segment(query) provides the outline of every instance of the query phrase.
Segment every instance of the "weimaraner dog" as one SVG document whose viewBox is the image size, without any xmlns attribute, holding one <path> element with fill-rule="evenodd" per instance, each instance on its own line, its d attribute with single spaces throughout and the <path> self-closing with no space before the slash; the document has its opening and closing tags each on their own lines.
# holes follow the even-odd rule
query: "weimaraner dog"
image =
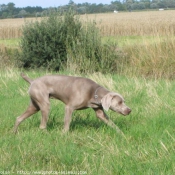
<svg viewBox="0 0 175 175">
<path fill-rule="evenodd" d="M 25 112 L 20 116 L 16 120 L 14 130 L 16 134 L 17 130 L 20 123 L 24 120 L 40 110 L 41 110 L 42 117 L 40 127 L 41 129 L 45 129 L 47 124 L 50 106 L 49 98 L 53 98 L 61 100 L 65 105 L 64 131 L 67 132 L 69 129 L 72 114 L 74 110 L 79 110 L 88 108 L 92 108 L 96 112 L 96 116 L 110 126 L 114 128 L 119 132 L 122 133 L 118 127 L 111 121 L 105 113 L 104 110 L 108 111 L 110 109 L 123 115 L 128 115 L 131 111 L 131 109 L 125 105 L 123 97 L 119 93 L 111 92 L 93 81 L 87 78 L 70 76 L 60 75 L 48 75 L 40 77 L 34 80 L 31 79 L 25 75 L 21 74 L 22 78 L 30 84 L 29 92 L 30 98 L 30 104 Z"/>
</svg>

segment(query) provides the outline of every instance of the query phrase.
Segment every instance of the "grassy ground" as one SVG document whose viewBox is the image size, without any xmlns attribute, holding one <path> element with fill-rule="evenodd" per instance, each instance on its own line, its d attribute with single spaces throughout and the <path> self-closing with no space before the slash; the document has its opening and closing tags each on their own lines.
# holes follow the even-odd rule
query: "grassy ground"
<svg viewBox="0 0 175 175">
<path fill-rule="evenodd" d="M 19 46 L 20 39 L 1 39 L 0 41 L 0 45 L 4 45 L 4 46 L 12 48 L 16 47 L 20 47 Z"/>
<path fill-rule="evenodd" d="M 120 75 L 110 75 L 94 74 L 86 76 L 96 81 L 107 88 L 120 93 L 124 96 L 127 105 L 132 109 L 132 113 L 126 117 L 120 115 L 109 111 L 108 115 L 119 127 L 124 132 L 126 139 L 119 135 L 112 129 L 107 126 L 96 118 L 94 113 L 91 109 L 74 112 L 69 134 L 62 134 L 64 110 L 64 104 L 55 100 L 51 100 L 51 108 L 47 131 L 43 131 L 39 130 L 40 118 L 40 112 L 29 118 L 20 125 L 18 134 L 14 135 L 12 131 L 15 120 L 17 116 L 21 115 L 29 104 L 29 98 L 27 92 L 29 86 L 20 76 L 20 71 L 17 70 L 6 61 L 6 56 L 1 55 L 0 86 L 0 133 L 1 137 L 0 142 L 0 174 L 57 174 L 89 174 L 98 175 L 105 174 L 112 175 L 116 174 L 153 175 L 170 175 L 175 174 L 175 140 L 174 133 L 175 129 L 174 103 L 175 105 L 174 94 L 175 89 L 174 72 L 174 57 L 175 53 L 174 26 L 174 11 L 165 11 L 163 12 L 155 12 L 107 14 L 98 15 L 97 22 L 100 23 L 104 43 L 108 42 L 117 42 L 119 47 L 125 54 L 123 60 L 127 60 L 126 65 L 122 65 L 123 69 Z M 25 20 L 15 21 L 11 19 L 9 26 L 9 20 L 2 20 L 0 27 L 1 32 L 0 50 L 6 50 L 6 48 L 15 48 L 19 46 L 19 39 L 21 35 L 21 27 Z M 48 72 L 31 71 L 27 72 L 30 77 L 36 77 L 50 73 Z M 88 17 L 94 19 L 94 15 Z M 152 80 L 147 77 L 155 78 Z M 6 66 L 6 70 L 2 69 Z"/>
<path fill-rule="evenodd" d="M 149 45 L 151 45 L 155 44 L 159 42 L 164 42 L 166 38 L 165 36 L 107 36 L 102 38 L 102 42 L 104 43 L 108 42 L 109 43 L 114 43 L 118 45 L 118 47 L 122 48 L 129 47 L 133 47 L 131 46 L 137 47 L 135 46 L 146 44 L 144 43 L 149 43 Z M 174 36 L 172 36 L 172 40 L 174 40 L 175 38 Z"/>
<path fill-rule="evenodd" d="M 175 145 L 174 128 L 175 124 L 174 109 L 174 100 L 175 82 L 166 80 L 149 80 L 138 78 L 128 78 L 116 75 L 114 76 L 98 74 L 86 75 L 108 88 L 122 94 L 125 98 L 127 105 L 131 107 L 132 112 L 127 118 L 113 112 L 107 112 L 110 117 L 120 128 L 124 132 L 126 139 L 119 135 L 112 129 L 107 126 L 96 118 L 94 113 L 91 109 L 74 112 L 69 134 L 62 134 L 64 110 L 64 106 L 61 102 L 54 100 L 51 101 L 51 108 L 47 131 L 43 131 L 39 130 L 40 116 L 40 112 L 24 121 L 19 127 L 19 131 L 17 135 L 12 134 L 12 130 L 16 117 L 20 115 L 25 109 L 30 101 L 27 93 L 28 85 L 19 75 L 19 71 L 9 69 L 0 73 L 0 90 L 1 122 L 0 133 L 1 137 L 0 144 L 0 170 L 9 174 L 19 174 L 23 171 L 33 174 L 37 171 L 41 173 L 48 171 L 52 171 L 56 173 L 93 174 L 106 174 L 110 175 L 119 174 L 125 175 L 132 174 L 137 175 L 144 174 L 163 174 L 170 175 L 175 174 Z M 27 73 L 31 77 L 36 77 L 49 73 L 47 72 L 37 72 L 31 71 Z"/>
</svg>

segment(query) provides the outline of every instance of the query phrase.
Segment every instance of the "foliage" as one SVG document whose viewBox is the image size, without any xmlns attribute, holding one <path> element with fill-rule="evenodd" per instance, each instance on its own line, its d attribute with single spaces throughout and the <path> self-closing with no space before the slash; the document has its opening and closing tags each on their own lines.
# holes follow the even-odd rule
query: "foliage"
<svg viewBox="0 0 175 175">
<path fill-rule="evenodd" d="M 88 30 L 81 32 L 79 38 L 73 40 L 71 45 L 66 41 L 66 58 L 67 60 L 64 64 L 64 69 L 73 72 L 92 72 L 92 70 L 99 71 L 108 72 L 108 71 L 129 76 L 138 76 L 156 78 L 163 78 L 174 79 L 175 65 L 174 59 L 175 51 L 175 28 L 174 23 L 175 21 L 173 17 L 175 13 L 174 11 L 167 11 L 166 14 L 158 11 L 154 11 L 150 12 L 121 13 L 117 15 L 117 21 L 115 14 L 82 15 L 80 18 L 83 23 L 83 27 L 90 26 Z M 18 30 L 20 30 L 21 24 L 21 19 L 9 19 L 4 21 L 1 25 L 5 27 L 0 33 L 4 39 L 0 41 L 0 49 L 5 51 L 5 47 L 13 49 L 19 46 L 18 42 L 21 39 L 10 40 L 7 38 L 15 38 L 17 33 L 16 24 L 18 24 Z M 3 57 L 1 53 L 1 67 L 7 68 L 7 64 L 12 63 L 11 58 L 7 62 L 7 53 Z M 98 35 L 99 31 L 92 29 L 96 22 L 101 34 L 102 35 Z M 95 18 L 96 21 L 91 24 L 86 20 L 87 18 L 92 20 Z M 80 40 L 81 36 L 86 35 L 86 40 Z M 117 43 L 117 46 L 111 43 Z M 95 33 L 91 36 L 92 31 Z M 150 18 L 150 16 L 154 16 L 154 18 Z M 34 21 L 39 19 L 31 19 Z M 100 42 L 102 38 L 102 45 Z M 13 24 L 10 27 L 9 24 Z M 99 54 L 95 51 L 97 50 Z M 18 36 L 18 38 L 22 35 Z"/>
<path fill-rule="evenodd" d="M 41 7 L 35 6 L 37 7 L 31 7 L 29 6 L 21 8 L 19 7 L 15 7 L 15 4 L 11 2 L 10 1 L 7 5 L 5 4 L 0 4 L 0 18 L 17 18 L 28 17 L 32 17 L 39 13 L 41 16 L 41 12 L 42 12 L 46 9 L 44 9 Z"/>
<path fill-rule="evenodd" d="M 148 0 L 144 0 L 138 1 L 132 0 L 120 1 L 116 0 L 111 2 L 111 4 L 105 4 L 99 3 L 101 4 L 83 2 L 85 3 L 77 3 L 77 4 L 72 1 L 71 1 L 66 5 L 60 6 L 57 8 L 54 7 L 44 8 L 38 6 L 34 7 L 29 6 L 21 8 L 19 7 L 15 7 L 15 4 L 10 2 L 11 3 L 5 4 L 0 4 L 0 18 L 16 18 L 42 16 L 47 13 L 48 13 L 51 8 L 53 9 L 57 9 L 61 12 L 63 12 L 67 11 L 71 8 L 75 10 L 77 13 L 81 14 L 100 13 L 113 12 L 114 10 L 123 11 L 139 10 L 150 9 L 163 8 L 167 9 L 171 8 L 175 8 L 175 0 L 164 0 L 160 1 L 156 0 L 152 1 Z"/>
<path fill-rule="evenodd" d="M 101 41 L 100 35 L 96 27 L 95 22 L 87 22 L 87 25 L 83 25 L 78 16 L 76 16 L 71 12 L 66 13 L 62 16 L 56 12 L 52 12 L 49 17 L 43 19 L 39 22 L 31 23 L 27 23 L 23 28 L 23 36 L 21 42 L 21 49 L 22 51 L 20 59 L 22 67 L 26 68 L 30 68 L 41 67 L 54 70 L 60 70 L 61 67 L 68 68 L 72 67 L 72 64 L 76 64 L 78 68 L 75 70 L 82 72 L 91 72 L 95 71 L 110 72 L 116 71 L 118 54 L 115 51 L 115 47 L 111 45 L 107 46 L 103 45 Z"/>
<path fill-rule="evenodd" d="M 73 18 L 75 17 L 70 13 L 66 14 L 63 19 L 59 14 L 56 14 L 56 12 L 52 12 L 48 18 L 43 18 L 40 22 L 38 21 L 31 23 L 31 22 L 26 24 L 23 28 L 23 36 L 21 42 L 21 46 L 22 52 L 20 60 L 21 60 L 23 68 L 24 67 L 32 67 L 30 68 L 39 67 L 44 67 L 51 68 L 57 70 L 58 70 L 63 62 L 66 62 L 66 42 L 71 42 L 71 40 L 75 39 L 80 31 L 81 27 L 81 24 Z"/>
<path fill-rule="evenodd" d="M 82 73 L 93 72 L 97 72 L 99 71 L 105 73 L 113 72 L 117 72 L 119 65 L 120 56 L 123 54 L 116 50 L 117 47 L 116 44 L 106 42 L 106 44 L 102 44 L 101 38 L 99 32 L 95 26 L 96 26 L 95 22 L 91 23 L 86 23 L 85 30 L 81 30 L 81 32 L 79 38 L 75 40 L 73 40 L 72 46 L 71 48 L 69 43 L 67 43 L 67 48 L 68 58 L 66 67 L 70 70 L 75 72 L 75 70 Z"/>
</svg>

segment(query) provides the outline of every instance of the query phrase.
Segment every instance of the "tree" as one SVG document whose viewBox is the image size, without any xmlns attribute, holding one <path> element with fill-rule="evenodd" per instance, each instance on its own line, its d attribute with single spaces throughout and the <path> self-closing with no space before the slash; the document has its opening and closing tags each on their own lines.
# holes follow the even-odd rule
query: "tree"
<svg viewBox="0 0 175 175">
<path fill-rule="evenodd" d="M 3 4 L 1 4 L 0 7 L 0 11 L 4 11 L 7 10 L 7 5 Z"/>
<path fill-rule="evenodd" d="M 126 0 L 127 9 L 130 11 L 131 11 L 133 2 L 133 0 Z"/>
<path fill-rule="evenodd" d="M 2 18 L 7 18 L 8 14 L 7 12 L 3 12 L 2 14 Z"/>
<path fill-rule="evenodd" d="M 25 10 L 21 10 L 18 15 L 20 16 L 18 17 L 24 17 L 28 14 L 27 13 Z"/>
<path fill-rule="evenodd" d="M 113 10 L 123 11 L 126 10 L 126 6 L 119 1 L 117 0 L 116 1 L 112 1 L 111 3 L 113 8 Z"/>
<path fill-rule="evenodd" d="M 77 8 L 78 13 L 83 14 L 87 13 L 86 12 L 86 7 L 82 6 L 82 7 Z"/>
<path fill-rule="evenodd" d="M 140 2 L 138 5 L 140 6 L 137 8 L 141 9 L 145 9 L 145 3 L 144 2 Z"/>
<path fill-rule="evenodd" d="M 175 0 L 163 0 L 163 2 L 164 2 L 166 7 L 169 8 L 174 8 L 175 6 Z"/>
<path fill-rule="evenodd" d="M 158 7 L 157 4 L 158 3 L 151 3 L 150 8 L 155 9 Z"/>
<path fill-rule="evenodd" d="M 146 9 L 149 9 L 150 7 L 150 0 L 142 0 L 139 2 L 143 2 L 145 6 Z"/>
<path fill-rule="evenodd" d="M 77 9 L 76 5 L 73 0 L 70 0 L 68 4 L 68 7 L 75 11 L 76 11 L 76 7 Z"/>
<path fill-rule="evenodd" d="M 131 4 L 131 9 L 134 10 L 139 9 L 139 6 L 137 2 Z"/>
<path fill-rule="evenodd" d="M 11 2 L 7 4 L 7 10 L 12 13 L 13 13 L 13 12 L 15 8 L 15 4 Z"/>
<path fill-rule="evenodd" d="M 74 5 L 74 1 L 72 0 L 70 0 L 68 4 L 69 5 L 71 6 Z"/>
</svg>

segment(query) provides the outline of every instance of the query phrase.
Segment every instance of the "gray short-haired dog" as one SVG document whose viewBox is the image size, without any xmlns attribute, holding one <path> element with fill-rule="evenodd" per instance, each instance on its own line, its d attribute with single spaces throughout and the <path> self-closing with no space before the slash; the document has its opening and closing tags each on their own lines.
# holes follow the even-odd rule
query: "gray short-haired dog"
<svg viewBox="0 0 175 175">
<path fill-rule="evenodd" d="M 96 116 L 110 126 L 114 128 L 119 132 L 121 132 L 119 128 L 111 121 L 105 113 L 104 108 L 107 112 L 110 109 L 123 115 L 128 115 L 131 111 L 131 109 L 125 105 L 123 97 L 119 93 L 111 92 L 93 81 L 87 78 L 70 76 L 60 75 L 49 75 L 37 78 L 38 79 L 33 80 L 23 74 L 20 75 L 30 84 L 29 90 L 30 100 L 30 104 L 25 112 L 20 116 L 16 120 L 14 131 L 16 132 L 18 127 L 21 122 L 32 115 L 40 110 L 42 115 L 40 127 L 41 129 L 45 129 L 47 124 L 50 106 L 49 98 L 53 98 L 61 100 L 65 105 L 64 130 L 65 132 L 69 130 L 71 119 L 72 114 L 74 110 L 79 110 L 88 108 L 92 108 L 96 112 Z"/>
</svg>

